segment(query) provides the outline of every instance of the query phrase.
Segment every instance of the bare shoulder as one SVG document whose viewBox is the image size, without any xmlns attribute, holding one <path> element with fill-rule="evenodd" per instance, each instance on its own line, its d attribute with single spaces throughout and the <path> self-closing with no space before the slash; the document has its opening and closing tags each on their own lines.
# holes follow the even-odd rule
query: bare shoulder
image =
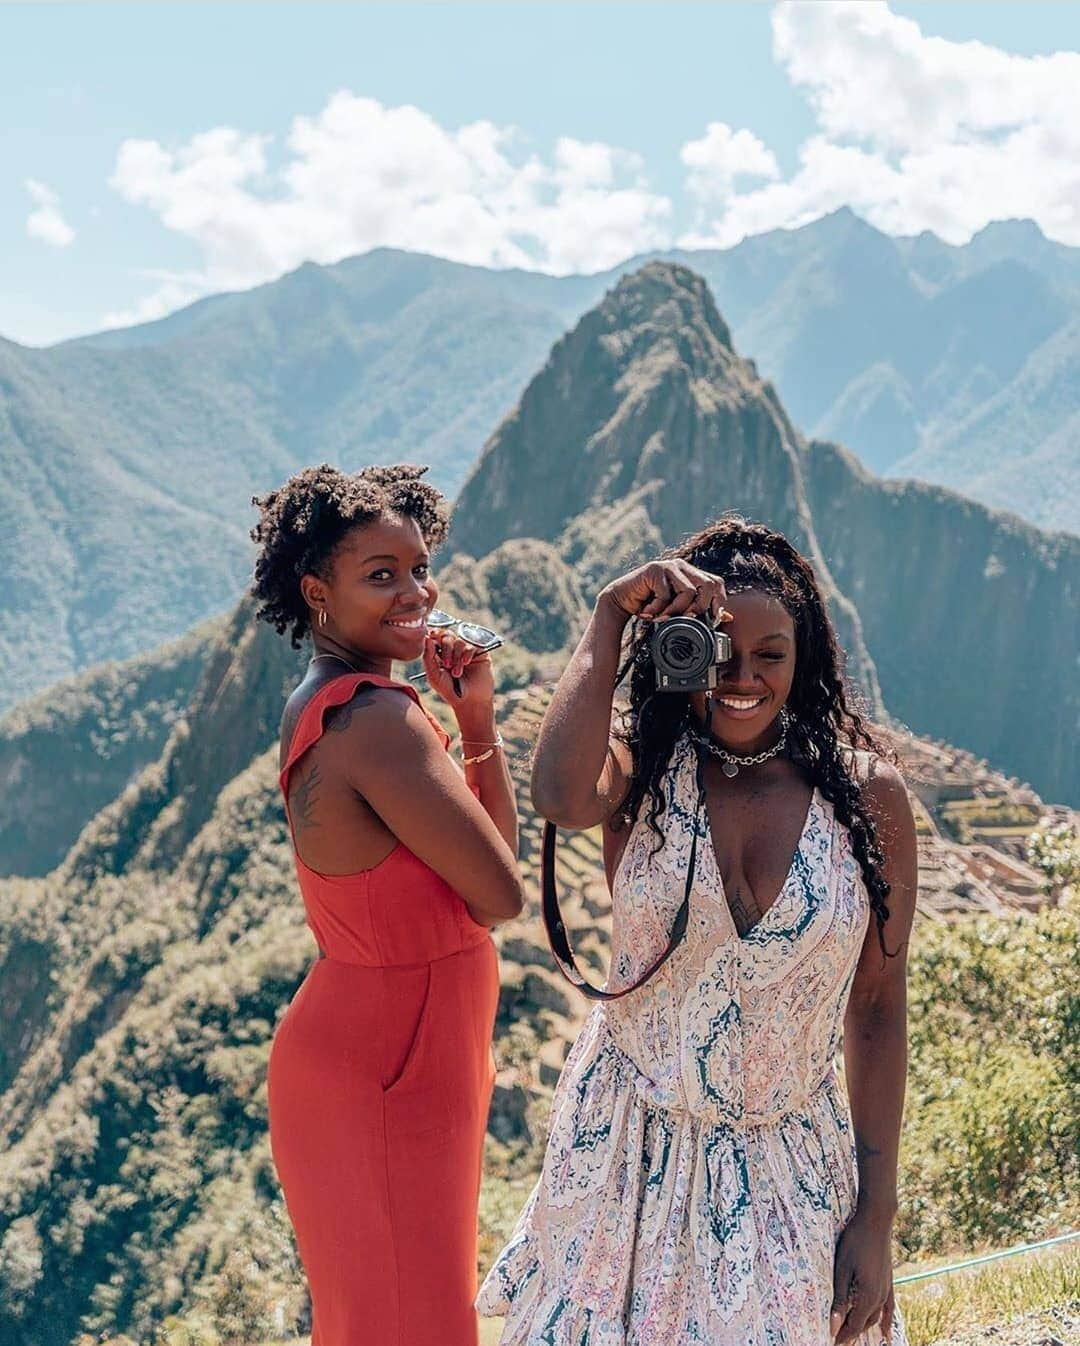
<svg viewBox="0 0 1080 1346">
<path fill-rule="evenodd" d="M 406 754 L 406 759 L 412 750 L 425 744 L 433 737 L 429 721 L 420 706 L 406 692 L 393 688 L 362 683 L 348 701 L 329 709 L 324 718 L 324 736 L 329 743 L 339 742 L 349 751 L 363 745 L 365 758 L 385 752 Z"/>
<path fill-rule="evenodd" d="M 409 694 L 391 686 L 379 686 L 362 681 L 350 699 L 330 708 L 323 717 L 323 730 L 327 734 L 343 736 L 353 734 L 372 735 L 383 738 L 399 739 L 416 731 L 417 725 L 428 725 L 424 713 Z"/>
<path fill-rule="evenodd" d="M 372 684 L 359 684 L 350 699 L 327 709 L 323 719 L 324 734 L 344 736 L 356 725 L 363 732 L 375 732 L 400 722 L 407 705 L 412 703 L 407 695 L 394 689 Z"/>
<path fill-rule="evenodd" d="M 878 824 L 894 832 L 913 824 L 913 812 L 907 786 L 902 773 L 895 764 L 871 751 L 863 749 L 847 749 L 846 753 L 848 765 L 853 768 L 856 780 Z"/>
<path fill-rule="evenodd" d="M 354 757 L 363 744 L 365 757 L 386 750 L 398 752 L 430 730 L 422 711 L 407 693 L 391 688 L 370 684 L 360 684 L 347 701 L 327 707 L 323 715 L 323 733 L 320 741 L 322 757 L 332 759 L 339 751 L 346 757 Z M 311 689 L 302 685 L 292 693 L 286 704 L 281 721 L 281 753 L 283 760 L 299 719 L 305 708 L 322 687 Z"/>
</svg>

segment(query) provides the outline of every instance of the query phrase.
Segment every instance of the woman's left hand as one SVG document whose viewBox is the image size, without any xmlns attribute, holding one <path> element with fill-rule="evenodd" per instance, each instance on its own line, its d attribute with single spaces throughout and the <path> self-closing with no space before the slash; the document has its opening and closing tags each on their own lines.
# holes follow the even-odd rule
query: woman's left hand
<svg viewBox="0 0 1080 1346">
<path fill-rule="evenodd" d="M 883 1222 L 866 1213 L 857 1211 L 842 1233 L 837 1243 L 834 1260 L 834 1294 L 830 1312 L 829 1333 L 839 1346 L 855 1340 L 863 1331 L 880 1321 L 882 1336 L 887 1341 L 891 1334 L 893 1307 L 892 1265 L 890 1239 L 890 1222 Z"/>
<path fill-rule="evenodd" d="M 494 679 L 490 654 L 466 642 L 448 629 L 429 630 L 423 656 L 424 669 L 430 686 L 456 713 L 465 710 L 473 712 L 489 708 L 494 700 Z M 461 697 L 455 692 L 452 680 L 456 675 L 461 687 Z"/>
</svg>

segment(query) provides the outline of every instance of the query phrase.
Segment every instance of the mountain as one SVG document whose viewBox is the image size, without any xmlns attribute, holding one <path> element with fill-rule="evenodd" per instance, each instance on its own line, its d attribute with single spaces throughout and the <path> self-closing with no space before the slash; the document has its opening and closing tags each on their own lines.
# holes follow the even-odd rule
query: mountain
<svg viewBox="0 0 1080 1346">
<path fill-rule="evenodd" d="M 891 473 L 937 480 L 948 478 L 970 495 L 1000 509 L 1011 509 L 1016 501 L 1032 495 L 1059 504 L 1042 512 L 1050 518 L 1062 517 L 1076 531 L 1070 515 L 1080 487 L 1080 317 L 1071 318 L 1025 358 L 1006 388 L 981 401 L 958 422 L 940 431 L 930 442 L 915 446 L 892 466 Z M 1016 452 L 1018 445 L 1033 445 L 1029 452 Z"/>
<path fill-rule="evenodd" d="M 856 676 L 875 703 L 916 728 L 982 754 L 1053 798 L 1080 799 L 1080 766 L 1073 737 L 1079 705 L 1075 675 L 1080 607 L 1080 539 L 1047 533 L 947 491 L 920 483 L 880 481 L 838 445 L 804 440 L 792 426 L 772 386 L 737 353 L 703 279 L 679 265 L 652 263 L 621 281 L 561 342 L 489 442 L 458 500 L 448 547 L 481 557 L 510 538 L 544 538 L 581 569 L 589 537 L 595 548 L 582 573 L 591 590 L 660 542 L 671 543 L 729 507 L 781 529 L 811 558 L 829 600 Z"/>
<path fill-rule="evenodd" d="M 325 268 L 309 262 L 275 282 L 241 293 L 214 297 L 159 322 L 64 343 L 54 353 L 92 350 L 101 358 L 152 375 L 148 361 L 155 352 L 174 376 L 196 387 L 209 377 L 238 404 L 245 422 L 233 447 L 256 490 L 277 484 L 279 471 L 327 459 L 347 468 L 402 459 L 427 461 L 439 486 L 454 494 L 485 433 L 513 400 L 542 353 L 595 293 L 595 283 L 584 277 L 555 278 L 522 271 L 493 271 L 388 249 L 381 249 Z"/>
<path fill-rule="evenodd" d="M 1034 220 L 1019 218 L 1009 218 L 990 222 L 974 235 L 966 245 L 948 245 L 930 231 L 895 240 L 920 284 L 935 291 L 1007 258 L 1019 261 L 1060 288 L 1075 293 L 1080 280 L 1080 257 L 1075 249 L 1049 240 Z"/>
<path fill-rule="evenodd" d="M 934 481 L 1024 515 L 1043 526 L 1080 531 L 1080 515 L 1039 482 L 1028 484 L 1020 471 L 1011 496 L 983 494 L 979 474 L 969 482 L 959 446 L 977 454 L 977 440 L 961 424 L 991 396 L 1024 404 L 1024 389 L 1012 382 L 1046 341 L 1080 313 L 1080 250 L 1049 241 L 1030 219 L 990 223 L 964 246 L 947 245 L 928 231 L 910 239 L 883 234 L 846 207 L 794 230 L 775 230 L 743 240 L 731 249 L 679 251 L 634 258 L 600 276 L 555 278 L 501 272 L 508 294 L 531 284 L 536 297 L 571 321 L 596 301 L 613 280 L 655 257 L 687 265 L 705 277 L 744 349 L 752 350 L 762 371 L 781 389 L 793 420 L 811 435 L 844 441 L 872 470 Z M 176 331 L 216 324 L 220 300 L 214 298 L 161 322 L 80 340 L 108 348 L 171 342 Z M 1044 450 L 1060 467 L 1059 476 L 1080 470 L 1080 450 L 1075 437 L 1043 447 L 1047 431 L 1018 426 L 1016 435 L 996 445 L 996 462 L 1006 469 Z M 408 267 L 404 255 L 382 248 L 371 254 L 389 271 L 387 293 L 398 296 L 398 271 Z M 418 257 L 409 280 L 418 294 L 449 263 Z"/>
<path fill-rule="evenodd" d="M 751 366 L 733 354 L 730 334 L 702 280 L 687 270 L 654 262 L 625 279 L 555 347 L 545 367 L 528 386 L 517 409 L 500 425 L 458 500 L 448 548 L 480 556 L 507 539 L 537 537 L 555 541 L 570 527 L 565 555 L 583 565 L 578 543 L 592 538 L 607 570 L 642 554 L 643 545 L 677 537 L 752 491 L 773 519 L 815 562 L 859 680 L 880 711 L 875 669 L 862 637 L 858 614 L 833 582 L 817 540 L 802 484 L 796 433 Z M 636 516 L 627 528 L 626 510 L 642 510 L 649 526 Z"/>
<path fill-rule="evenodd" d="M 902 240 L 881 233 L 846 208 L 795 231 L 777 231 L 748 239 L 730 251 L 672 254 L 706 278 L 739 341 L 780 390 L 792 419 L 810 436 L 840 440 L 875 472 L 920 478 L 954 488 L 994 506 L 1019 513 L 1044 527 L 1080 531 L 1075 499 L 1047 487 L 1047 477 L 1068 478 L 1080 474 L 1080 441 L 1073 435 L 1046 442 L 1058 423 L 1055 396 L 1033 397 L 1049 425 L 1020 420 L 1032 400 L 1024 369 L 1054 338 L 1070 347 L 1078 339 L 1070 324 L 1080 311 L 1080 251 L 1048 242 L 1030 221 L 990 226 L 964 247 L 950 247 L 929 234 Z M 971 417 L 995 399 L 998 410 L 1018 408 L 1011 432 L 997 437 L 990 453 Z M 1014 472 L 1010 495 L 983 486 L 988 466 Z M 1022 464 L 1041 455 L 1050 462 L 1039 477 L 1028 478 Z"/>
<path fill-rule="evenodd" d="M 248 598 L 181 644 L 89 674 L 8 716 L 5 764 L 48 755 L 56 771 L 26 775 L 36 806 L 21 819 L 39 856 L 75 834 L 60 863 L 44 876 L 0 878 L 0 1346 L 73 1346 L 81 1333 L 135 1342 L 213 1339 L 266 1340 L 307 1330 L 310 1318 L 268 1144 L 264 1074 L 273 1029 L 316 953 L 298 899 L 277 778 L 277 719 L 306 657 L 254 619 Z M 679 267 L 655 263 L 624 279 L 562 339 L 493 437 L 461 497 L 439 581 L 443 605 L 494 624 L 508 640 L 497 656 L 499 722 L 522 808 L 522 857 L 530 898 L 524 917 L 496 932 L 503 976 L 494 1047 L 499 1068 L 488 1133 L 481 1248 L 486 1257 L 536 1171 L 552 1089 L 585 1007 L 553 970 L 538 917 L 536 871 L 540 821 L 526 808 L 530 755 L 553 677 L 582 624 L 595 588 L 618 566 L 730 503 L 768 512 L 812 558 L 850 651 L 850 667 L 880 714 L 920 692 L 926 714 L 952 677 L 995 708 L 1031 649 L 1047 650 L 1038 671 L 1063 677 L 1052 640 L 1076 563 L 1069 539 L 1052 537 L 932 486 L 879 481 L 840 447 L 803 440 L 752 363 L 741 358 L 703 279 Z M 1064 1066 L 1069 1004 L 1055 993 L 1074 953 L 1076 919 L 1065 906 L 1019 921 L 1010 911 L 1043 904 L 1042 877 L 1015 857 L 1034 824 L 1065 815 L 968 756 L 894 732 L 912 764 L 925 881 L 913 965 L 912 1096 L 919 1100 L 915 1149 L 905 1150 L 900 1234 L 906 1255 L 1023 1237 L 1071 1217 L 1067 1199 L 1075 1094 Z M 609 948 L 610 914 L 596 831 L 564 836 L 558 858 L 565 913 L 583 961 L 602 977 Z M 85 788 L 83 817 L 48 818 L 44 791 L 65 772 Z M 1042 731 L 1020 697 L 1008 726 L 1051 747 L 1068 733 L 1063 718 Z M 1028 601 L 1023 650 L 1012 637 L 1018 594 Z M 1054 714 L 1067 693 L 1051 681 L 1038 687 Z M 91 755 L 116 738 L 111 758 L 93 778 Z M 992 922 L 953 930 L 975 910 Z"/>
<path fill-rule="evenodd" d="M 876 479 L 841 447 L 812 440 L 808 446 L 807 490 L 824 549 L 834 572 L 858 605 L 867 642 L 878 668 L 883 696 L 892 714 L 918 731 L 966 747 L 1048 796 L 1075 804 L 1080 797 L 1080 759 L 1075 748 L 1080 689 L 1074 672 L 1080 643 L 1080 539 L 1067 534 L 1046 534 L 1011 515 L 1001 514 L 937 486 Z"/>
<path fill-rule="evenodd" d="M 185 712 L 211 646 L 220 636 L 225 619 L 210 619 L 179 640 L 127 661 L 107 663 L 55 684 L 23 702 L 0 719 L 0 875 L 42 876 L 62 860 L 88 819 L 116 797 L 141 770 L 160 756 L 170 731 Z"/>
<path fill-rule="evenodd" d="M 169 388 L 166 376 L 125 377 L 93 350 L 28 351 L 4 343 L 0 350 L 0 569 L 5 583 L 0 604 L 0 710 L 75 671 L 152 648 L 233 602 L 247 570 L 246 544 L 227 494 L 214 503 L 214 491 L 239 489 L 225 446 L 240 439 L 228 398 L 214 399 L 205 390 Z M 162 451 L 163 436 L 181 443 L 173 457 Z"/>
<path fill-rule="evenodd" d="M 0 524 L 0 710 L 75 671 L 152 649 L 234 602 L 250 570 L 250 498 L 306 464 L 328 459 L 348 470 L 377 461 L 428 461 L 434 481 L 453 495 L 465 479 L 489 430 L 513 405 L 556 339 L 642 258 L 602 275 L 561 277 L 465 266 L 419 255 L 381 249 L 325 268 L 311 264 L 252 291 L 211 297 L 162 320 L 35 350 L 0 339 Z M 1080 353 L 1080 251 L 1051 243 L 1029 222 L 1002 222 L 956 249 L 925 233 L 912 240 L 887 237 L 845 209 L 799 229 L 754 236 L 731 249 L 670 254 L 705 276 L 738 341 L 781 392 L 792 421 L 811 436 L 841 441 L 874 471 L 936 480 L 1051 528 L 1080 530 L 1074 372 Z M 30 661 L 21 650 L 28 629 L 48 633 Z"/>
</svg>

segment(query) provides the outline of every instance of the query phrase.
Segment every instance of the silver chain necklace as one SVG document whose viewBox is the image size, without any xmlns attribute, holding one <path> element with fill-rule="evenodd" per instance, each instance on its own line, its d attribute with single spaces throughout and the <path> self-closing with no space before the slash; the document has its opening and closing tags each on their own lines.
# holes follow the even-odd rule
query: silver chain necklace
<svg viewBox="0 0 1080 1346">
<path fill-rule="evenodd" d="M 782 707 L 780 717 L 782 727 L 780 737 L 772 747 L 754 755 L 739 755 L 731 753 L 710 739 L 692 730 L 693 735 L 699 744 L 722 761 L 721 770 L 726 777 L 733 778 L 738 774 L 740 767 L 760 764 L 778 755 L 786 745 L 787 732 L 793 718 L 787 708 Z"/>
<path fill-rule="evenodd" d="M 310 656 L 309 663 L 314 662 L 319 659 L 325 659 L 332 658 L 344 663 L 355 672 L 362 672 L 358 669 L 342 656 L 335 654 L 321 653 Z"/>
</svg>

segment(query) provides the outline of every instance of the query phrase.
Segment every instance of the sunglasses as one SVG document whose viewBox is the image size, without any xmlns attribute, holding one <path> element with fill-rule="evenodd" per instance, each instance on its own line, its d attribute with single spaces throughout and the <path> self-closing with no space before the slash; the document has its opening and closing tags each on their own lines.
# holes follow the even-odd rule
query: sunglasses
<svg viewBox="0 0 1080 1346">
<path fill-rule="evenodd" d="M 451 630 L 466 643 L 486 652 L 500 647 L 503 643 L 502 638 L 493 630 L 485 626 L 455 617 L 441 609 L 434 609 L 427 615 L 426 624 L 430 629 Z M 455 694 L 460 697 L 462 693 L 460 680 L 454 676 L 452 682 Z M 409 681 L 417 681 L 426 677 L 426 672 L 422 671 L 409 676 Z"/>
</svg>

